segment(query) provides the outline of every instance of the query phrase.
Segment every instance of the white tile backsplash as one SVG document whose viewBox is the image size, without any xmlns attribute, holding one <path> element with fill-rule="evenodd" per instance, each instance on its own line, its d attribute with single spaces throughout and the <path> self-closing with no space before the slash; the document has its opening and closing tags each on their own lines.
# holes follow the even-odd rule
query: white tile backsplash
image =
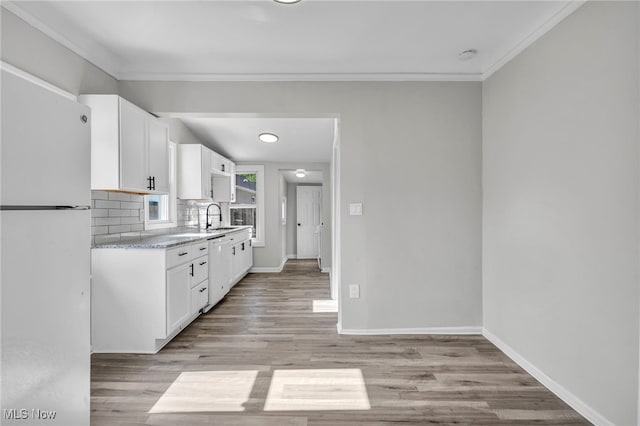
<svg viewBox="0 0 640 426">
<path fill-rule="evenodd" d="M 139 195 L 102 191 L 92 191 L 92 244 L 96 244 L 116 242 L 126 238 L 134 238 L 140 236 L 140 232 L 144 230 L 143 217 L 143 196 Z"/>
<path fill-rule="evenodd" d="M 144 231 L 144 198 L 140 195 L 101 191 L 92 191 L 91 213 L 92 221 L 92 244 L 112 243 L 125 239 L 139 237 L 143 235 L 169 231 L 171 229 L 162 229 L 154 231 Z M 182 200 L 177 199 L 177 227 L 198 227 L 198 215 L 201 229 L 205 227 L 206 217 L 206 209 L 210 202 Z M 212 227 L 223 225 L 218 221 L 218 209 L 213 207 L 209 210 L 212 214 Z M 228 203 L 222 203 L 224 223 L 228 223 Z"/>
</svg>

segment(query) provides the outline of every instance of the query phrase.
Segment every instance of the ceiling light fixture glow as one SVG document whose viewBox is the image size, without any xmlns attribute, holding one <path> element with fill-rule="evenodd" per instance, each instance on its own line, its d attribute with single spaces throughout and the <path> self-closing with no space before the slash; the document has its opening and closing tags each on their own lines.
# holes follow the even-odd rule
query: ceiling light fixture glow
<svg viewBox="0 0 640 426">
<path fill-rule="evenodd" d="M 274 0 L 275 2 L 283 4 L 292 4 L 300 2 L 302 0 Z"/>
<path fill-rule="evenodd" d="M 296 177 L 300 178 L 304 178 L 306 175 L 306 171 L 303 169 L 297 169 L 295 173 Z"/>
<path fill-rule="evenodd" d="M 272 133 L 260 133 L 258 136 L 259 140 L 265 143 L 274 143 L 278 141 L 278 136 Z"/>
</svg>

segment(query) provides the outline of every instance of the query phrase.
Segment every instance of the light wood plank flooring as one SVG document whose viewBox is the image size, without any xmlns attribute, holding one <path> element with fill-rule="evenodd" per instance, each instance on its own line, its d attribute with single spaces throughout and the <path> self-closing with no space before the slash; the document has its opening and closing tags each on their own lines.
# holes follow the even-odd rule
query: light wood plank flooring
<svg viewBox="0 0 640 426">
<path fill-rule="evenodd" d="M 336 332 L 337 313 L 313 313 L 313 300 L 329 299 L 328 276 L 320 273 L 314 261 L 289 261 L 281 274 L 251 274 L 238 284 L 216 308 L 199 318 L 156 355 L 98 354 L 92 356 L 91 425 L 332 425 L 392 425 L 456 424 L 479 425 L 581 425 L 589 423 L 530 376 L 481 336 L 338 336 Z"/>
</svg>

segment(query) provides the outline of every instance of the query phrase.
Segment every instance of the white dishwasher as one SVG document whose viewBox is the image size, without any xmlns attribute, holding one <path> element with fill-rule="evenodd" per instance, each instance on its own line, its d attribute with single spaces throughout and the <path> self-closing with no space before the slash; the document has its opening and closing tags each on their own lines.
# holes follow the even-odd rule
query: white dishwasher
<svg viewBox="0 0 640 426">
<path fill-rule="evenodd" d="M 209 238 L 209 293 L 208 306 L 204 308 L 204 312 L 206 312 L 216 305 L 230 290 L 231 272 L 231 249 L 232 239 L 224 235 Z"/>
</svg>

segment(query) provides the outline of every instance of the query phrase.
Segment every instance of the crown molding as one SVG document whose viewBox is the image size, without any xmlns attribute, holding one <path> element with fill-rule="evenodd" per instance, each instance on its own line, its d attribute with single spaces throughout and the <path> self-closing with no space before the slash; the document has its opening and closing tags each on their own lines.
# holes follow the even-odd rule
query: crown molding
<svg viewBox="0 0 640 426">
<path fill-rule="evenodd" d="M 4 8 L 17 16 L 47 36 L 81 57 L 102 70 L 117 80 L 121 79 L 117 71 L 118 65 L 114 58 L 108 58 L 112 55 L 106 49 L 102 48 L 101 53 L 91 52 L 85 50 L 55 30 L 27 11 L 20 7 L 19 2 L 8 0 L 2 0 L 0 3 L 0 9 Z"/>
<path fill-rule="evenodd" d="M 246 82 L 289 82 L 293 81 L 302 82 L 354 82 L 358 81 L 374 82 L 425 81 L 458 81 L 462 82 L 477 81 L 482 81 L 482 74 L 478 73 L 467 74 L 453 73 L 335 73 L 231 73 L 227 74 L 221 73 L 151 73 L 119 72 L 120 80 L 141 81 L 183 81 L 194 82 L 198 81 L 227 82 L 231 81 Z"/>
<path fill-rule="evenodd" d="M 509 62 L 544 35 L 577 9 L 588 1 L 586 0 L 572 0 L 568 3 L 540 26 L 519 42 L 485 71 L 482 75 L 481 81 L 484 81 Z"/>
<path fill-rule="evenodd" d="M 104 48 L 88 52 L 19 6 L 19 2 L 12 0 L 1 0 L 0 5 L 46 35 L 110 75 L 118 81 L 180 81 L 195 82 L 199 81 L 222 82 L 285 82 L 289 81 L 300 82 L 413 82 L 482 82 L 488 78 L 585 3 L 588 0 L 572 0 L 536 29 L 503 55 L 482 73 L 422 73 L 418 72 L 364 73 L 164 73 L 142 72 L 120 72 L 117 61 L 111 52 Z"/>
</svg>

